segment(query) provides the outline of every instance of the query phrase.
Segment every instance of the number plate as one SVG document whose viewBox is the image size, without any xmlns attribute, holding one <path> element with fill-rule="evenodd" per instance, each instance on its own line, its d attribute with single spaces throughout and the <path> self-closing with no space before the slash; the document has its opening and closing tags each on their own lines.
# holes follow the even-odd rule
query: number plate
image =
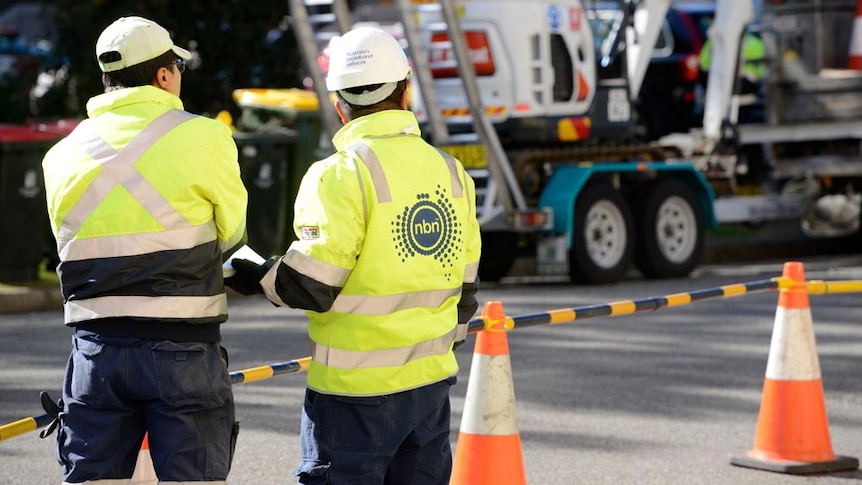
<svg viewBox="0 0 862 485">
<path fill-rule="evenodd" d="M 479 144 L 464 144 L 460 145 L 449 145 L 439 147 L 444 151 L 461 161 L 463 165 L 466 169 L 478 169 L 487 167 L 486 155 L 484 146 Z"/>
</svg>

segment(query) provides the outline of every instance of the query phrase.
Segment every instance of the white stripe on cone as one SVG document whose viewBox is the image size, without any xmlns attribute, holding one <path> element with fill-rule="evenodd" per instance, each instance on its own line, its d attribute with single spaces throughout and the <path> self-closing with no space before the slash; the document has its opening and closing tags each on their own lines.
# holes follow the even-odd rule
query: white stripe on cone
<svg viewBox="0 0 862 485">
<path fill-rule="evenodd" d="M 150 453 L 149 448 L 148 447 L 140 449 L 135 469 L 129 485 L 154 485 L 158 483 L 158 479 L 155 473 L 154 467 Z"/>
<path fill-rule="evenodd" d="M 775 324 L 772 337 L 766 372 L 766 378 L 777 380 L 789 381 L 818 380 L 821 376 L 812 324 L 810 308 L 785 308 L 778 306 L 776 312 Z"/>
<path fill-rule="evenodd" d="M 508 355 L 486 355 L 474 352 L 471 368 L 482 370 L 476 374 L 482 378 L 470 378 L 468 386 L 460 430 L 462 432 L 479 435 L 492 435 L 501 436 L 518 434 L 515 410 L 515 401 L 510 360 Z"/>
</svg>

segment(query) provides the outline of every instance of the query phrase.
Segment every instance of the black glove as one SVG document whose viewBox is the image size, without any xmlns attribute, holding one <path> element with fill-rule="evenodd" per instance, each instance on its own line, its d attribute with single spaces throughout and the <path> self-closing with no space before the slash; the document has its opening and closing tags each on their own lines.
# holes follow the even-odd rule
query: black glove
<svg viewBox="0 0 862 485">
<path fill-rule="evenodd" d="M 257 264 L 251 261 L 244 259 L 235 259 L 230 262 L 235 272 L 234 275 L 224 280 L 226 286 L 243 295 L 262 294 L 263 290 L 261 286 L 260 281 L 279 258 L 277 257 L 272 257 L 262 264 Z"/>
</svg>

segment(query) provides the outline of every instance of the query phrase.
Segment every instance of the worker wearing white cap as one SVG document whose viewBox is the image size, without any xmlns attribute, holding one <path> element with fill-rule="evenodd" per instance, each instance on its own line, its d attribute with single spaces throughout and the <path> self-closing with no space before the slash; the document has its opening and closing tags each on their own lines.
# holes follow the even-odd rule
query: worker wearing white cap
<svg viewBox="0 0 862 485">
<path fill-rule="evenodd" d="M 459 368 L 452 347 L 465 338 L 467 323 L 476 310 L 477 275 L 481 243 L 476 215 L 474 183 L 460 162 L 423 141 L 415 115 L 406 109 L 409 64 L 399 42 L 381 29 L 366 27 L 353 29 L 331 45 L 327 88 L 337 93 L 336 109 L 345 125 L 332 138 L 338 153 L 314 164 L 302 180 L 295 204 L 294 228 L 297 238 L 283 257 L 258 265 L 242 260 L 232 262 L 238 274 L 225 282 L 242 293 L 264 293 L 272 303 L 306 310 L 312 353 L 300 434 L 302 461 L 294 473 L 302 484 L 448 484 L 451 470 L 449 391 Z"/>
<path fill-rule="evenodd" d="M 168 31 L 153 21 L 139 17 L 123 17 L 104 29 L 95 45 L 105 91 L 87 102 L 88 118 L 47 153 L 43 161 L 48 210 L 60 261 L 57 269 L 65 302 L 65 324 L 73 330 L 73 346 L 66 370 L 61 409 L 58 415 L 57 455 L 66 483 L 128 483 L 146 433 L 155 471 L 161 483 L 225 483 L 238 431 L 225 351 L 220 346 L 220 324 L 228 319 L 222 268 L 224 256 L 244 244 L 247 195 L 240 176 L 236 147 L 229 128 L 220 122 L 186 112 L 179 97 L 184 67 L 191 54 L 173 43 Z"/>
</svg>

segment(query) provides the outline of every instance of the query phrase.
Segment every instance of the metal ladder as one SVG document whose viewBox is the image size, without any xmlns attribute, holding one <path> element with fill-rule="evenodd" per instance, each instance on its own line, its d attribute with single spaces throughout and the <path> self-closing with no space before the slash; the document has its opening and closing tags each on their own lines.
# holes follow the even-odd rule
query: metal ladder
<svg viewBox="0 0 862 485">
<path fill-rule="evenodd" d="M 406 0 L 396 0 L 412 62 L 413 80 L 418 85 L 428 118 L 428 123 L 433 143 L 440 146 L 475 143 L 481 144 L 485 149 L 487 168 L 467 170 L 476 183 L 477 217 L 481 226 L 494 222 L 503 222 L 504 226 L 512 226 L 512 220 L 498 221 L 500 217 L 508 218 L 517 210 L 526 209 L 524 198 L 498 136 L 483 107 L 475 72 L 469 56 L 469 50 L 453 0 L 426 1 Z M 457 69 L 464 88 L 472 118 L 474 132 L 453 135 L 449 132 L 433 86 L 432 67 L 453 67 Z M 432 66 L 430 53 L 436 50 L 449 50 L 454 54 L 454 61 L 438 61 Z M 432 32 L 446 31 L 448 41 L 432 41 Z"/>
<path fill-rule="evenodd" d="M 350 12 L 345 0 L 289 0 L 290 14 L 292 18 L 291 28 L 294 32 L 306 70 L 311 78 L 315 92 L 319 102 L 319 109 L 323 128 L 330 138 L 338 131 L 342 124 L 336 112 L 329 103 L 330 95 L 326 88 L 324 72 L 318 62 L 318 58 L 331 39 L 348 31 L 352 24 Z"/>
<path fill-rule="evenodd" d="M 438 146 L 478 143 L 484 146 L 488 168 L 467 170 L 476 183 L 477 215 L 480 225 L 503 222 L 503 227 L 512 227 L 511 217 L 516 210 L 526 210 L 526 203 L 498 136 L 484 110 L 468 48 L 453 1 L 449 0 L 396 0 L 412 64 L 412 83 L 419 88 L 427 117 L 432 142 Z M 319 100 L 325 129 L 332 135 L 342 126 L 333 108 L 328 110 L 330 96 L 325 87 L 325 77 L 317 60 L 322 49 L 331 38 L 349 30 L 352 24 L 351 13 L 345 0 L 289 0 L 294 29 L 304 62 L 314 84 L 314 88 Z M 455 59 L 444 66 L 436 64 L 432 67 L 456 67 L 462 80 L 472 116 L 474 133 L 450 134 L 434 90 L 432 70 L 429 53 L 435 49 L 452 49 Z M 431 32 L 446 31 L 449 41 L 431 43 Z M 316 10 L 313 14 L 309 12 L 309 7 Z M 422 19 L 437 19 L 428 22 Z"/>
</svg>

